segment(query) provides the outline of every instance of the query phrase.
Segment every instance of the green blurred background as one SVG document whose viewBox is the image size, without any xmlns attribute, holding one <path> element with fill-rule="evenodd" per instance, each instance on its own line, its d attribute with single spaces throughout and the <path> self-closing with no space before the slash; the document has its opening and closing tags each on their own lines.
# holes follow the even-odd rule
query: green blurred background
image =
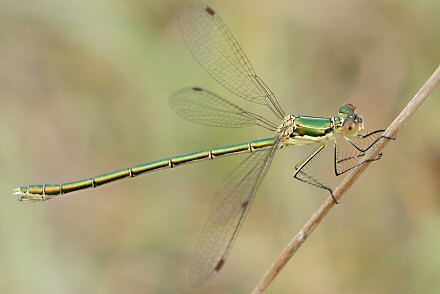
<svg viewBox="0 0 440 294">
<path fill-rule="evenodd" d="M 199 163 L 36 204 L 19 203 L 12 195 L 12 189 L 27 184 L 67 182 L 174 155 L 269 137 L 268 131 L 253 128 L 234 130 L 200 126 L 183 120 L 170 110 L 167 97 L 174 91 L 187 86 L 204 86 L 257 113 L 262 107 L 233 97 L 204 72 L 185 47 L 177 23 L 179 11 L 190 1 L 165 0 L 93 1 L 21 1 L 1 0 L 0 5 L 0 192 L 0 293 L 248 293 L 286 244 L 328 195 L 322 191 L 292 179 L 293 166 L 308 152 L 298 148 L 289 148 L 278 152 L 271 169 L 262 185 L 227 263 L 222 272 L 205 287 L 196 290 L 189 288 L 188 273 L 192 254 L 199 234 L 208 216 L 213 198 L 222 181 L 243 156 Z M 261 77 L 275 93 L 287 113 L 333 116 L 340 104 L 349 101 L 357 106 L 370 130 L 387 127 L 440 63 L 440 1 L 353 1 L 345 0 L 255 1 L 209 1 L 229 26 Z M 440 293 L 440 142 L 439 129 L 440 89 L 436 89 L 384 152 L 383 158 L 369 168 L 349 191 L 342 204 L 332 211 L 269 289 L 268 293 Z"/>
</svg>

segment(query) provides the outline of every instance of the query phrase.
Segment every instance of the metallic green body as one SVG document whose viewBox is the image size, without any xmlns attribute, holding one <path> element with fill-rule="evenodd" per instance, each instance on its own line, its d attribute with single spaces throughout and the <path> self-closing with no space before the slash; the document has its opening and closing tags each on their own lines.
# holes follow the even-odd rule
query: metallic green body
<svg viewBox="0 0 440 294">
<path fill-rule="evenodd" d="M 245 100 L 267 107 L 281 122 L 277 124 L 259 115 L 245 110 L 231 102 L 207 90 L 198 87 L 184 88 L 170 96 L 170 106 L 182 118 L 205 125 L 234 128 L 252 126 L 259 126 L 275 133 L 271 138 L 197 152 L 168 158 L 119 170 L 94 177 L 62 184 L 27 185 L 14 190 L 20 201 L 44 201 L 66 193 L 88 189 L 162 169 L 171 168 L 192 162 L 220 157 L 232 154 L 258 152 L 251 155 L 236 168 L 222 186 L 208 222 L 204 228 L 195 251 L 191 267 L 190 280 L 193 287 L 201 286 L 222 269 L 258 188 L 268 171 L 277 150 L 285 146 L 293 145 L 297 146 L 315 144 L 320 145 L 306 158 L 295 166 L 294 178 L 304 182 L 329 191 L 335 203 L 339 201 L 334 196 L 331 188 L 323 184 L 306 170 L 307 166 L 336 134 L 341 134 L 358 150 L 347 157 L 338 158 L 336 140 L 334 140 L 334 164 L 335 174 L 339 175 L 364 163 L 360 162 L 350 163 L 363 156 L 371 145 L 364 150 L 352 142 L 350 138 L 367 138 L 370 134 L 363 136 L 358 134 L 364 127 L 362 118 L 356 113 L 354 105 L 344 104 L 339 109 L 338 116 L 328 118 L 322 117 L 287 115 L 272 92 L 258 76 L 238 43 L 221 19 L 212 8 L 201 5 L 191 5 L 181 14 L 180 21 L 181 30 L 190 51 L 206 71 L 225 88 Z M 349 159 L 349 168 L 338 169 L 338 164 Z"/>
<path fill-rule="evenodd" d="M 275 138 L 266 138 L 268 139 L 257 140 L 246 143 L 205 150 L 164 159 L 119 170 L 94 177 L 77 181 L 60 184 L 48 184 L 23 186 L 17 189 L 17 193 L 22 201 L 41 201 L 50 199 L 56 196 L 76 191 L 97 187 L 126 178 L 131 178 L 146 173 L 166 168 L 172 168 L 184 164 L 201 160 L 212 159 L 226 155 L 257 151 L 259 149 L 268 147 L 274 145 Z M 332 136 L 341 123 L 341 117 L 335 117 L 331 118 L 308 116 L 289 116 L 290 123 L 292 127 L 292 131 L 288 140 L 286 140 L 285 145 L 301 145 L 310 144 L 325 140 Z"/>
<path fill-rule="evenodd" d="M 296 116 L 294 122 L 294 128 L 293 132 L 298 134 L 301 136 L 320 137 L 325 136 L 333 131 L 333 124 L 332 119 L 323 117 L 303 116 Z"/>
<path fill-rule="evenodd" d="M 67 183 L 59 184 L 50 184 L 21 186 L 18 190 L 21 196 L 20 200 L 25 201 L 42 201 L 50 199 L 56 196 L 72 192 L 96 187 L 119 180 L 137 176 L 145 173 L 154 171 L 165 168 L 172 168 L 183 164 L 206 159 L 212 159 L 226 155 L 257 151 L 260 149 L 272 146 L 275 142 L 274 138 L 266 138 L 268 139 L 257 140 L 246 143 L 223 147 L 205 150 L 198 152 L 177 156 L 149 163 L 139 165 L 100 175 L 95 177 Z"/>
</svg>

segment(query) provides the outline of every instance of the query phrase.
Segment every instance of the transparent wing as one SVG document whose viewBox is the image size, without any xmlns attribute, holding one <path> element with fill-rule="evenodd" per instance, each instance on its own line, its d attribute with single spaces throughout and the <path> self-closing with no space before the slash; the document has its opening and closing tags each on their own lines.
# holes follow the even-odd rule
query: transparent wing
<svg viewBox="0 0 440 294">
<path fill-rule="evenodd" d="M 170 98 L 170 105 L 174 112 L 187 120 L 211 126 L 228 127 L 234 128 L 258 125 L 270 130 L 275 131 L 277 126 L 264 118 L 258 115 L 249 112 L 219 96 L 214 94 L 207 90 L 200 88 L 184 88 L 174 93 Z"/>
<path fill-rule="evenodd" d="M 269 107 L 275 115 L 282 119 L 285 115 L 274 95 L 256 74 L 252 66 L 240 46 L 231 33 L 218 14 L 210 7 L 198 4 L 188 6 L 183 11 L 180 18 L 180 25 L 182 34 L 189 49 L 196 59 L 210 75 L 228 90 L 245 99 L 256 103 L 265 105 Z"/>
<path fill-rule="evenodd" d="M 234 170 L 223 184 L 216 197 L 216 201 L 211 212 L 209 219 L 203 230 L 194 254 L 190 272 L 190 280 L 193 287 L 198 287 L 210 279 L 222 268 L 240 228 L 257 190 L 268 170 L 270 166 L 275 152 L 278 148 L 279 138 L 276 138 L 274 145 L 265 149 L 254 152 L 246 159 Z"/>
</svg>

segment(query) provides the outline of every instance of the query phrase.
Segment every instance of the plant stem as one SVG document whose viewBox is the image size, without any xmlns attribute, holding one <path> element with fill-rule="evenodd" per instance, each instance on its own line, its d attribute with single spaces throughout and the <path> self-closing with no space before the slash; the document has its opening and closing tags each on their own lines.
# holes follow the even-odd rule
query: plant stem
<svg viewBox="0 0 440 294">
<path fill-rule="evenodd" d="M 310 235 L 327 214 L 335 205 L 333 198 L 330 196 L 305 224 L 302 228 L 289 243 L 261 279 L 252 292 L 254 294 L 263 293 L 275 278 Z M 414 97 L 388 127 L 383 135 L 387 137 L 394 137 L 397 133 L 407 122 L 417 109 L 430 94 L 440 81 L 440 66 L 439 66 Z M 365 163 L 352 170 L 347 176 L 336 188 L 333 193 L 334 198 L 340 201 L 344 194 L 353 184 L 369 165 L 369 161 L 377 157 L 379 154 L 390 141 L 387 139 L 381 139 L 373 147 L 368 150 L 362 159 Z"/>
</svg>

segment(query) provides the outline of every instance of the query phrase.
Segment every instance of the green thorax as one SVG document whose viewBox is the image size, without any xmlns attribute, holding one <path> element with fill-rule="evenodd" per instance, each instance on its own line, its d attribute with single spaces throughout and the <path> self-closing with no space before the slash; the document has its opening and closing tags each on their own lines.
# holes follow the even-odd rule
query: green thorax
<svg viewBox="0 0 440 294">
<path fill-rule="evenodd" d="M 331 118 L 320 117 L 310 116 L 294 116 L 294 127 L 293 134 L 301 136 L 320 137 L 324 137 L 329 134 L 333 132 L 334 128 L 333 122 Z"/>
</svg>

